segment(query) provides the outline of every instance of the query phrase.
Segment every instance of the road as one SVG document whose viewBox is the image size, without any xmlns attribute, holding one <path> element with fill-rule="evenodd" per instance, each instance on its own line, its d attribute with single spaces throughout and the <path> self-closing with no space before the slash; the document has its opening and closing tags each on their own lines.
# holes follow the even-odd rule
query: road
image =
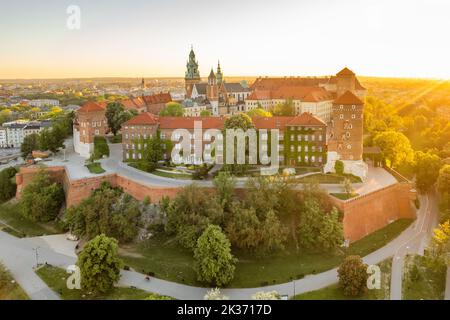
<svg viewBox="0 0 450 320">
<path fill-rule="evenodd" d="M 58 296 L 51 291 L 34 272 L 33 268 L 36 264 L 35 248 L 36 244 L 35 239 L 19 239 L 0 231 L 0 259 L 11 271 L 17 281 L 29 295 L 33 299 L 58 299 Z M 437 214 L 437 209 L 434 196 L 431 195 L 422 199 L 422 206 L 418 213 L 418 218 L 413 224 L 387 245 L 364 257 L 364 261 L 368 264 L 376 264 L 390 257 L 399 255 L 404 252 L 420 252 L 424 247 L 428 239 Z M 322 288 L 337 282 L 337 268 L 315 275 L 309 275 L 302 279 L 287 283 L 265 287 L 240 289 L 222 289 L 223 293 L 233 299 L 248 299 L 255 293 L 259 291 L 277 291 L 281 294 L 290 296 Z M 202 299 L 208 289 L 189 286 L 154 278 L 147 282 L 142 274 L 131 271 L 123 271 L 119 286 L 133 286 L 148 291 L 171 296 L 178 299 Z M 38 257 L 40 264 L 45 262 L 64 268 L 71 264 L 75 263 L 75 257 L 56 252 L 49 246 L 43 246 L 38 251 Z M 401 268 L 400 273 L 396 275 L 391 286 L 394 291 L 393 295 L 395 298 L 399 289 L 401 293 Z"/>
<path fill-rule="evenodd" d="M 395 252 L 392 265 L 391 285 L 390 300 L 402 300 L 402 284 L 404 264 L 404 259 L 407 254 L 418 254 L 423 255 L 425 249 L 429 242 L 434 228 L 438 225 L 439 215 L 439 211 L 435 194 L 427 194 L 429 195 L 419 197 L 421 205 L 420 209 L 418 211 L 418 216 L 411 231 L 411 235 L 399 246 Z"/>
</svg>

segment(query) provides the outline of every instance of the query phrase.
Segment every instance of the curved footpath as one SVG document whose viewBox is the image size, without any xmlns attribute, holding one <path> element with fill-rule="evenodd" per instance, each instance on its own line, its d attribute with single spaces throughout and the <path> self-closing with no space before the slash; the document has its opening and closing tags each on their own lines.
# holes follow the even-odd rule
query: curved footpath
<svg viewBox="0 0 450 320">
<path fill-rule="evenodd" d="M 36 264 L 36 243 L 31 239 L 20 239 L 0 231 L 0 260 L 11 272 L 16 280 L 32 299 L 59 299 L 35 273 L 33 268 Z M 412 241 L 420 243 L 417 248 L 423 248 L 423 243 L 429 238 L 432 222 L 437 216 L 436 206 L 422 205 L 418 211 L 418 217 L 414 223 L 395 239 L 383 247 L 364 257 L 364 261 L 369 264 L 376 264 L 387 258 L 397 255 L 399 250 Z M 259 291 L 266 291 L 277 290 L 280 294 L 289 296 L 323 288 L 337 282 L 337 268 L 315 275 L 309 275 L 302 279 L 282 284 L 264 287 L 237 289 L 223 289 L 222 293 L 226 295 L 231 299 L 249 299 L 251 295 Z M 208 289 L 184 285 L 164 280 L 153 278 L 149 281 L 145 280 L 143 274 L 131 271 L 123 271 L 119 286 L 133 286 L 147 291 L 169 296 L 179 299 L 202 299 Z M 47 246 L 43 246 L 38 249 L 38 259 L 40 264 L 46 262 L 52 265 L 64 268 L 75 263 L 76 258 L 59 253 Z M 425 196 L 421 198 L 421 204 L 435 202 L 434 196 Z"/>
</svg>

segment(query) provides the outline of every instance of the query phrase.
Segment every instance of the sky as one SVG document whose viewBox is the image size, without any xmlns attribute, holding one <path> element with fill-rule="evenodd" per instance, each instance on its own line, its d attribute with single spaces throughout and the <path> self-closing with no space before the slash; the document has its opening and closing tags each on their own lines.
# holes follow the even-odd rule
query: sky
<svg viewBox="0 0 450 320">
<path fill-rule="evenodd" d="M 206 77 L 219 59 L 225 76 L 271 76 L 330 75 L 347 66 L 359 75 L 371 76 L 439 78 L 450 79 L 450 1 L 444 0 L 230 0 L 223 1 L 207 0 L 22 0 L 0 0 L 0 79 L 99 77 L 182 77 L 191 45 L 193 45 L 200 67 L 201 76 Z M 67 26 L 68 14 L 67 9 L 71 4 L 80 7 L 80 29 L 71 30 Z"/>
</svg>

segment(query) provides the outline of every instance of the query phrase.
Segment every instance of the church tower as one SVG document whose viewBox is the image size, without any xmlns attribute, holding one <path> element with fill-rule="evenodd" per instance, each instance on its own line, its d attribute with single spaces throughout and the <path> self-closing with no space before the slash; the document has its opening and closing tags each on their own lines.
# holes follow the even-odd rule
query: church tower
<svg viewBox="0 0 450 320">
<path fill-rule="evenodd" d="M 186 65 L 185 80 L 186 97 L 189 98 L 191 97 L 193 86 L 201 81 L 198 67 L 198 63 L 196 60 L 195 54 L 192 47 L 189 55 L 189 59 Z"/>
<path fill-rule="evenodd" d="M 218 86 L 220 87 L 223 81 L 223 76 L 220 64 L 220 62 L 219 60 L 218 64 L 216 76 Z"/>
<path fill-rule="evenodd" d="M 206 94 L 207 98 L 209 101 L 212 109 L 212 113 L 215 117 L 219 115 L 219 97 L 217 79 L 212 68 L 210 74 L 208 78 L 208 83 L 206 89 Z"/>
<path fill-rule="evenodd" d="M 340 72 L 336 74 L 336 93 L 337 97 L 339 97 L 348 91 L 349 91 L 354 94 L 356 94 L 355 90 L 356 82 L 356 77 L 355 73 L 346 67 L 345 68 L 340 71 Z"/>
</svg>

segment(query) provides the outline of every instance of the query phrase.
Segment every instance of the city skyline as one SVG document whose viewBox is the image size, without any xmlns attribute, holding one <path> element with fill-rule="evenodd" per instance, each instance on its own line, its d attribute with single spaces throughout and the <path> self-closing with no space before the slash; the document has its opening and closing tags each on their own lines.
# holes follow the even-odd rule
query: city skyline
<svg viewBox="0 0 450 320">
<path fill-rule="evenodd" d="M 239 76 L 246 77 L 268 76 L 331 75 L 346 66 L 363 76 L 431 78 L 450 79 L 450 46 L 442 41 L 450 25 L 446 17 L 450 4 L 437 0 L 426 2 L 422 0 L 389 2 L 385 1 L 295 1 L 283 0 L 260 5 L 257 1 L 214 3 L 202 0 L 192 1 L 145 1 L 137 0 L 130 2 L 84 1 L 42 1 L 38 4 L 31 1 L 20 0 L 13 3 L 4 1 L 0 19 L 0 39 L 6 44 L 0 54 L 0 79 L 34 79 L 124 77 L 183 77 L 190 46 L 194 46 L 202 78 L 207 76 L 220 59 L 225 77 Z M 81 11 L 80 30 L 68 30 L 67 25 L 67 7 L 77 4 Z"/>
</svg>

